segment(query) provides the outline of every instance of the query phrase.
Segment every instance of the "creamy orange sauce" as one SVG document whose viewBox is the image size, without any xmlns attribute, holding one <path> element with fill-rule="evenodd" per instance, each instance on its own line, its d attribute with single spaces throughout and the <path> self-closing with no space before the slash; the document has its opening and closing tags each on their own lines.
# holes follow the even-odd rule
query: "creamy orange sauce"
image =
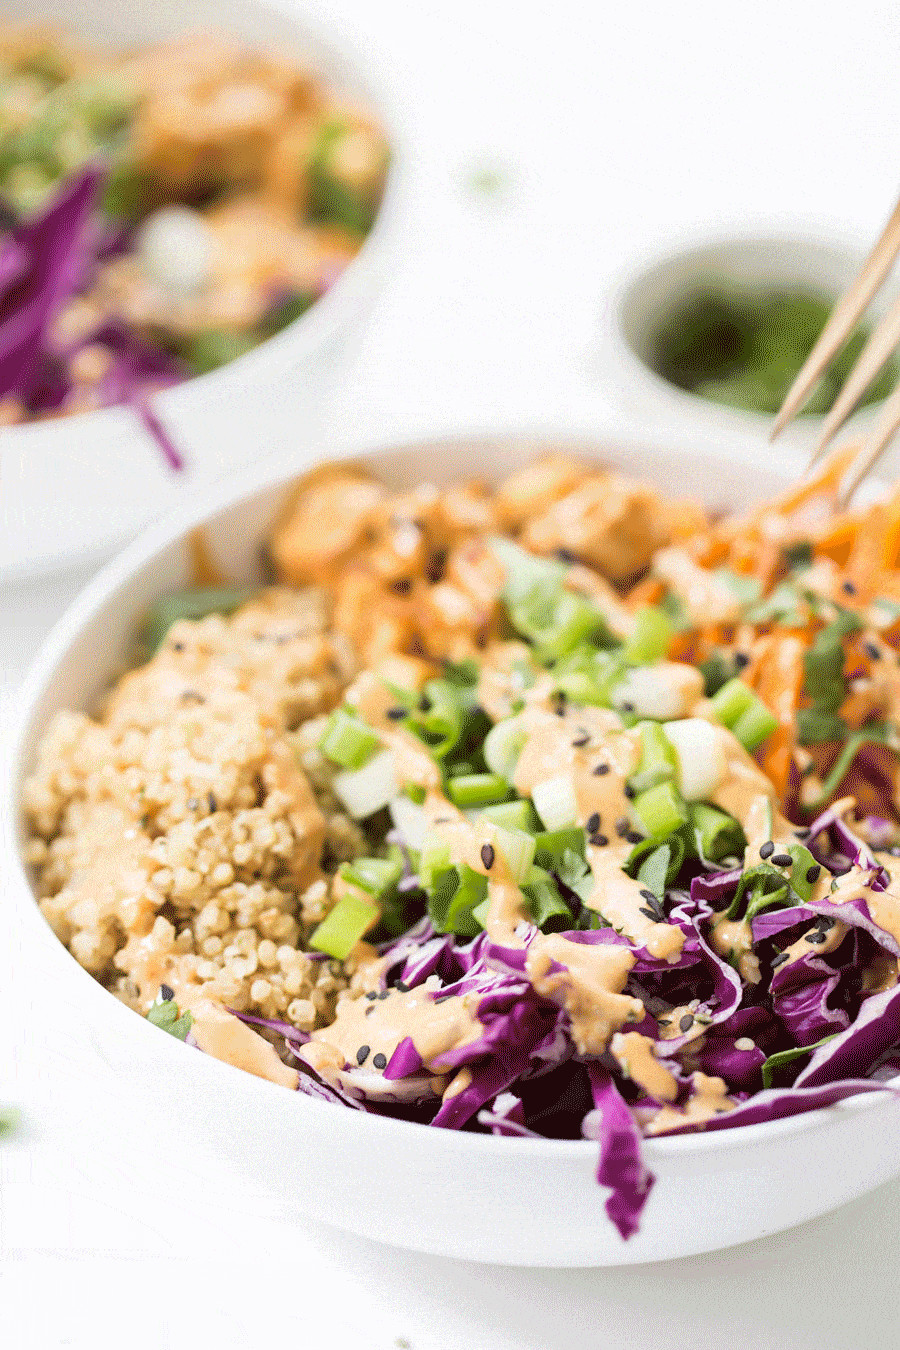
<svg viewBox="0 0 900 1350">
<path fill-rule="evenodd" d="M 624 1074 L 648 1095 L 662 1101 L 674 1101 L 678 1092 L 678 1083 L 671 1071 L 655 1057 L 654 1041 L 638 1032 L 617 1032 L 612 1038 L 610 1049 Z"/>
<path fill-rule="evenodd" d="M 365 996 L 346 1000 L 339 1006 L 335 1020 L 328 1026 L 313 1033 L 311 1041 L 298 1053 L 319 1072 L 350 1066 L 377 1070 L 386 1066 L 375 1062 L 376 1057 L 383 1055 L 386 1065 L 400 1043 L 409 1036 L 428 1070 L 439 1071 L 441 1054 L 476 1040 L 483 1029 L 469 1006 L 478 1002 L 479 994 L 442 998 L 436 981 L 429 981 L 424 985 L 405 992 L 394 990 L 373 999 Z M 360 1058 L 364 1046 L 367 1052 Z"/>
<path fill-rule="evenodd" d="M 729 920 L 723 912 L 714 918 L 710 927 L 709 942 L 713 949 L 731 963 L 737 963 L 737 969 L 747 983 L 758 983 L 761 977 L 758 959 L 752 950 L 753 944 L 753 935 L 750 921 L 745 919 Z"/>
<path fill-rule="evenodd" d="M 419 738 L 407 728 L 400 726 L 387 715 L 389 710 L 397 706 L 397 698 L 380 675 L 372 671 L 364 671 L 346 693 L 346 703 L 356 709 L 362 719 L 377 732 L 382 743 L 393 752 L 395 774 L 399 784 L 419 786 L 428 789 L 437 789 L 441 783 L 440 769 Z"/>
<path fill-rule="evenodd" d="M 211 999 L 179 991 L 178 1000 L 180 1011 L 188 1009 L 192 1016 L 191 1034 L 204 1052 L 256 1075 L 291 1089 L 297 1089 L 298 1072 L 282 1063 L 274 1047 L 251 1028 Z"/>
<path fill-rule="evenodd" d="M 595 882 L 594 890 L 585 902 L 618 931 L 659 958 L 676 961 L 685 941 L 681 928 L 648 918 L 641 884 L 621 871 L 632 846 L 621 834 L 633 827 L 624 783 L 637 767 L 640 753 L 640 733 L 623 727 L 620 718 L 610 710 L 591 707 L 571 709 L 560 716 L 534 698 L 521 717 L 527 736 L 514 773 L 514 785 L 521 796 L 532 796 L 537 785 L 561 776 L 571 780 L 577 807 L 576 824 L 583 829 L 595 815 L 599 818 L 591 837 L 605 839 L 603 844 L 587 844 L 586 856 Z"/>
<path fill-rule="evenodd" d="M 790 825 L 779 812 L 777 794 L 771 782 L 733 734 L 724 727 L 719 727 L 718 731 L 726 756 L 726 772 L 710 799 L 711 803 L 736 818 L 743 826 L 746 834 L 749 827 L 752 832 L 760 807 L 758 798 L 771 803 L 773 817 L 773 828 L 780 831 L 791 830 Z"/>
<path fill-rule="evenodd" d="M 613 1033 L 626 1023 L 642 1020 L 644 1013 L 642 1001 L 621 993 L 635 960 L 634 954 L 626 947 L 610 945 L 575 943 L 558 934 L 546 935 L 538 934 L 529 946 L 525 965 L 535 991 L 548 999 L 559 995 L 571 1021 L 573 1039 L 580 1053 L 599 1054 L 605 1050 Z M 553 963 L 563 966 L 564 970 L 552 971 Z"/>
<path fill-rule="evenodd" d="M 834 951 L 840 946 L 848 930 L 848 926 L 840 921 L 834 921 L 831 928 L 823 932 L 813 925 L 795 942 L 786 948 L 787 960 L 780 963 L 779 970 L 809 955 L 822 956 Z"/>
<path fill-rule="evenodd" d="M 737 1104 L 728 1095 L 725 1082 L 721 1078 L 713 1077 L 697 1072 L 691 1076 L 692 1094 L 684 1109 L 669 1106 L 665 1107 L 645 1127 L 645 1134 L 652 1136 L 664 1133 L 688 1124 L 701 1124 L 717 1116 L 733 1110 Z"/>
</svg>

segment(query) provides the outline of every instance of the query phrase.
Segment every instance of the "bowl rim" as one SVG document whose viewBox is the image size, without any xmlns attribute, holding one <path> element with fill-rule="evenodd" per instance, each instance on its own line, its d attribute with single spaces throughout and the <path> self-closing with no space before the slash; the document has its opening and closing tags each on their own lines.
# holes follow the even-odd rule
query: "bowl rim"
<svg viewBox="0 0 900 1350">
<path fill-rule="evenodd" d="M 20 687 L 7 752 L 3 757 L 0 808 L 3 849 L 10 865 L 9 891 L 13 923 L 25 922 L 51 962 L 59 963 L 60 975 L 78 980 L 83 995 L 121 1020 L 122 1033 L 154 1034 L 156 1040 L 146 1042 L 148 1054 L 183 1055 L 193 1049 L 172 1038 L 160 1038 L 156 1029 L 115 998 L 73 957 L 42 916 L 21 853 L 21 784 L 27 769 L 25 752 L 40 701 L 52 687 L 57 668 L 81 633 L 119 592 L 193 528 L 264 493 L 288 487 L 298 474 L 298 467 L 284 460 L 247 471 L 182 503 L 144 531 L 81 590 L 48 634 Z M 511 424 L 508 418 L 500 423 L 461 431 L 458 427 L 398 441 L 386 437 L 326 453 L 316 464 L 363 459 L 482 443 L 532 443 L 601 451 L 604 444 L 661 451 L 733 462 L 735 457 L 758 469 L 758 448 L 751 442 L 742 447 L 696 436 L 686 438 L 691 448 L 677 446 L 678 433 L 626 430 L 619 426 L 589 422 Z M 707 1132 L 642 1138 L 642 1148 L 653 1160 L 730 1151 L 813 1130 L 838 1116 L 884 1108 L 895 1102 L 900 1086 L 900 1074 L 885 1083 L 895 1091 L 863 1093 L 827 1106 L 780 1119 Z M 285 1088 L 204 1054 L 194 1068 L 203 1073 L 224 1074 L 221 1087 L 233 1096 L 239 1083 L 273 1108 Z M 516 1139 L 519 1155 L 582 1160 L 597 1153 L 594 1140 Z M 426 1138 L 429 1125 L 346 1109 L 347 1127 L 385 1131 L 385 1137 Z M 502 1137 L 465 1131 L 440 1131 L 440 1137 L 451 1136 L 460 1150 L 491 1153 L 510 1144 Z M 332 1112 L 334 1106 L 299 1094 L 301 1111 Z M 799 468 L 800 457 L 787 455 L 771 468 L 774 474 L 785 476 L 785 464 Z M 353 1126 L 351 1119 L 378 1123 Z"/>
<path fill-rule="evenodd" d="M 411 192 L 411 141 L 403 126 L 402 102 L 376 60 L 366 53 L 348 22 L 280 0 L 238 0 L 248 12 L 264 11 L 291 27 L 300 41 L 310 44 L 310 66 L 329 86 L 348 86 L 372 114 L 385 135 L 390 152 L 382 195 L 373 224 L 356 255 L 308 310 L 279 333 L 220 368 L 191 378 L 155 394 L 152 401 L 163 422 L 170 422 L 177 434 L 178 419 L 215 405 L 219 399 L 239 396 L 243 390 L 273 387 L 293 370 L 302 368 L 316 352 L 326 349 L 347 321 L 358 310 L 378 279 L 387 275 L 387 260 L 403 233 Z M 0 454 L 14 454 L 53 461 L 73 441 L 121 442 L 125 454 L 147 438 L 132 409 L 119 404 L 62 417 L 21 423 L 0 429 Z M 87 564 L 99 552 L 95 545 L 85 543 L 22 563 L 2 566 L 2 579 L 16 582 Z M 108 555 L 134 537 L 134 530 L 116 530 L 104 543 Z M 222 31 L 230 32 L 226 19 Z"/>
<path fill-rule="evenodd" d="M 719 418 L 723 434 L 742 434 L 768 440 L 772 415 L 718 403 L 676 386 L 652 368 L 634 348 L 626 330 L 625 313 L 639 286 L 654 275 L 690 265 L 693 260 L 730 246 L 736 252 L 752 246 L 771 251 L 787 245 L 805 254 L 811 251 L 843 256 L 852 267 L 863 264 L 872 240 L 862 229 L 844 222 L 823 222 L 821 218 L 802 215 L 786 216 L 774 222 L 771 216 L 740 216 L 708 226 L 686 226 L 644 246 L 620 265 L 612 276 L 603 301 L 602 329 L 619 379 L 631 395 L 653 405 L 659 414 L 667 403 L 667 414 L 687 428 L 689 423 L 708 429 Z M 785 436 L 794 440 L 813 437 L 821 427 L 827 414 L 809 414 L 789 428 Z M 853 427 L 877 414 L 878 404 L 856 410 Z M 686 295 L 691 287 L 685 282 L 681 288 Z"/>
</svg>

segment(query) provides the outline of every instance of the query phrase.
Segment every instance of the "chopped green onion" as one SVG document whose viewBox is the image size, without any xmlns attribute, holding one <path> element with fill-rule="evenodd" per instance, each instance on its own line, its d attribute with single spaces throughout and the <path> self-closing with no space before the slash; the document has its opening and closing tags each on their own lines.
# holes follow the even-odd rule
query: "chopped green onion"
<svg viewBox="0 0 900 1350">
<path fill-rule="evenodd" d="M 179 1014 L 179 1009 L 174 1000 L 160 998 L 152 1004 L 146 1016 L 149 1022 L 184 1042 L 194 1020 L 190 1011 Z"/>
<path fill-rule="evenodd" d="M 583 644 L 554 665 L 553 674 L 556 687 L 575 703 L 610 707 L 612 700 L 612 691 L 620 683 L 626 672 L 626 663 L 620 651 L 599 650 L 593 645 Z"/>
<path fill-rule="evenodd" d="M 480 813 L 480 818 L 488 820 L 508 830 L 518 830 L 534 834 L 540 827 L 531 802 L 524 799 L 518 799 L 487 806 Z"/>
<path fill-rule="evenodd" d="M 489 547 L 504 570 L 505 575 L 504 594 L 508 604 L 524 599 L 537 585 L 551 589 L 561 588 L 567 568 L 560 562 L 536 556 L 509 539 L 497 536 L 489 540 Z"/>
<path fill-rule="evenodd" d="M 585 832 L 578 828 L 565 828 L 557 831 L 538 833 L 535 838 L 536 847 L 535 856 L 535 863 L 550 872 L 558 872 L 563 865 L 567 854 L 571 852 L 579 856 L 583 863 L 585 855 Z"/>
<path fill-rule="evenodd" d="M 436 877 L 452 867 L 450 844 L 436 829 L 427 833 L 423 843 L 419 863 L 419 881 L 426 890 L 432 890 Z"/>
<path fill-rule="evenodd" d="M 562 931 L 572 926 L 573 914 L 561 895 L 553 877 L 545 869 L 532 865 L 522 885 L 523 894 L 528 902 L 533 922 L 544 931 Z"/>
<path fill-rule="evenodd" d="M 772 1087 L 775 1073 L 795 1060 L 810 1054 L 833 1040 L 838 1033 L 834 1033 L 807 1047 L 793 1047 L 776 1053 L 768 1057 L 762 1065 L 762 1076 L 763 1086 L 766 1090 Z"/>
<path fill-rule="evenodd" d="M 681 828 L 687 821 L 688 815 L 687 807 L 672 783 L 664 782 L 639 794 L 632 803 L 632 809 L 649 837 L 658 840 L 662 840 Z"/>
<path fill-rule="evenodd" d="M 752 690 L 738 677 L 723 686 L 710 700 L 712 710 L 720 721 L 730 730 L 748 751 L 752 751 L 777 728 L 778 721 Z"/>
<path fill-rule="evenodd" d="M 365 895 L 350 893 L 343 896 L 313 932 L 309 940 L 310 947 L 343 961 L 366 933 L 380 918 L 380 909 Z"/>
<path fill-rule="evenodd" d="M 394 888 L 402 873 L 402 861 L 398 859 L 383 859 L 371 857 L 359 857 L 352 862 L 342 863 L 337 872 L 343 879 L 369 895 L 374 899 L 378 899 L 385 893 Z"/>
<path fill-rule="evenodd" d="M 661 900 L 664 896 L 671 859 L 672 851 L 668 843 L 658 847 L 644 859 L 638 872 L 637 880 Z"/>
<path fill-rule="evenodd" d="M 684 836 L 685 830 L 668 836 L 664 847 L 669 850 L 669 860 L 667 866 L 666 885 L 673 886 L 687 854 L 687 846 Z M 643 866 L 661 847 L 656 839 L 646 839 L 634 846 L 622 868 L 630 876 L 637 879 Z"/>
<path fill-rule="evenodd" d="M 641 752 L 637 770 L 628 782 L 635 792 L 642 792 L 662 782 L 670 781 L 674 778 L 678 765 L 678 758 L 673 747 L 659 722 L 645 721 L 638 724 L 641 744 Z"/>
<path fill-rule="evenodd" d="M 438 878 L 427 903 L 428 914 L 436 930 L 440 932 L 450 932 L 463 937 L 475 937 L 482 926 L 474 917 L 474 911 L 487 897 L 487 879 L 464 864 L 457 868 L 449 869 Z"/>
<path fill-rule="evenodd" d="M 467 704 L 471 706 L 471 697 L 461 686 L 442 679 L 434 679 L 426 682 L 423 690 L 427 705 L 424 709 L 416 708 L 409 713 L 409 725 L 426 744 L 434 758 L 443 759 L 459 744 L 466 716 Z"/>
<path fill-rule="evenodd" d="M 577 816 L 577 803 L 571 775 L 563 774 L 535 785 L 532 791 L 532 802 L 545 828 L 552 831 L 568 828 L 575 823 Z"/>
<path fill-rule="evenodd" d="M 353 819 L 366 819 L 389 804 L 392 799 L 400 794 L 395 775 L 393 751 L 385 749 L 372 757 L 362 768 L 344 771 L 336 775 L 333 784 L 334 791 Z"/>
<path fill-rule="evenodd" d="M 535 837 L 520 830 L 508 830 L 498 826 L 493 826 L 493 843 L 503 856 L 509 868 L 512 878 L 517 884 L 521 884 L 534 860 L 536 844 Z"/>
<path fill-rule="evenodd" d="M 690 824 L 695 837 L 699 858 L 709 862 L 718 862 L 725 856 L 742 854 L 747 843 L 740 823 L 731 816 L 706 803 L 697 802 L 690 805 Z"/>
<path fill-rule="evenodd" d="M 714 652 L 704 662 L 700 663 L 699 668 L 704 678 L 704 692 L 707 697 L 711 697 L 719 691 L 735 674 L 735 666 L 733 661 L 726 658 L 721 652 Z"/>
<path fill-rule="evenodd" d="M 428 831 L 428 819 L 420 804 L 415 802 L 407 795 L 400 795 L 390 801 L 389 809 L 392 821 L 406 847 L 417 852 L 421 851 Z"/>
<path fill-rule="evenodd" d="M 252 592 L 246 587 L 221 586 L 216 587 L 188 589 L 162 597 L 151 606 L 145 624 L 144 637 L 151 654 L 156 654 L 173 624 L 181 620 L 198 620 L 213 614 L 230 614 L 249 599 Z"/>
<path fill-rule="evenodd" d="M 511 782 L 517 762 L 526 738 L 526 733 L 519 717 L 511 717 L 496 723 L 487 734 L 483 747 L 483 755 L 489 771 Z"/>
<path fill-rule="evenodd" d="M 676 782 L 684 798 L 690 802 L 704 801 L 712 797 L 727 771 L 726 751 L 720 729 L 703 718 L 690 717 L 664 723 L 663 730 L 674 751 L 677 765 Z"/>
<path fill-rule="evenodd" d="M 367 763 L 378 747 L 378 738 L 369 727 L 351 712 L 343 708 L 338 708 L 331 715 L 319 743 L 319 748 L 328 759 L 347 769 L 359 769 Z"/>
<path fill-rule="evenodd" d="M 641 664 L 653 662 L 665 656 L 673 633 L 673 625 L 665 611 L 655 606 L 644 606 L 637 610 L 635 617 L 635 629 L 624 648 L 624 656 L 630 663 Z"/>
<path fill-rule="evenodd" d="M 757 700 L 753 707 L 749 708 L 729 729 L 747 750 L 752 752 L 770 735 L 775 731 L 778 725 L 777 719 L 761 701 Z"/>
<path fill-rule="evenodd" d="M 483 774 L 469 774 L 452 777 L 447 781 L 447 793 L 454 804 L 462 809 L 503 802 L 510 794 L 509 784 L 500 776 L 490 773 Z"/>
</svg>

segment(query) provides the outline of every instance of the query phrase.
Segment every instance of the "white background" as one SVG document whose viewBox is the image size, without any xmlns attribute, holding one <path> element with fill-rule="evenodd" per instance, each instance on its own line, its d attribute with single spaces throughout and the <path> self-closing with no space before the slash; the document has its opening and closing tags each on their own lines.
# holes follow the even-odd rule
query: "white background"
<svg viewBox="0 0 900 1350">
<path fill-rule="evenodd" d="M 892 203 L 900 173 L 900 11 L 895 3 L 861 0 L 853 5 L 757 0 L 752 5 L 648 0 L 504 4 L 499 0 L 324 0 L 319 8 L 354 34 L 404 107 L 417 190 L 406 255 L 355 350 L 350 378 L 330 397 L 329 434 L 340 440 L 531 416 L 548 422 L 563 409 L 601 420 L 617 412 L 594 349 L 604 290 L 621 265 L 675 233 L 714 223 L 760 220 L 829 225 L 873 237 Z M 582 1346 L 650 1350 L 900 1346 L 896 1294 L 900 1183 L 794 1232 L 719 1255 L 625 1271 L 531 1272 L 482 1268 L 405 1254 L 289 1220 L 232 1181 L 198 1172 L 191 1158 L 158 1157 L 137 1122 L 124 1119 L 114 1142 L 105 1123 L 117 1109 L 113 1083 L 70 1051 L 66 1027 L 53 1024 L 53 990 L 36 988 L 17 967 L 14 942 L 0 937 L 0 1095 L 21 1105 L 24 1125 L 0 1150 L 0 1344 L 19 1349 L 147 1350 L 329 1345 L 339 1350 L 564 1350 Z M 0 596 L 0 645 L 5 709 L 42 634 L 83 579 L 71 575 Z M 501 170 L 505 186 L 491 197 L 471 193 L 469 177 L 480 165 Z"/>
</svg>

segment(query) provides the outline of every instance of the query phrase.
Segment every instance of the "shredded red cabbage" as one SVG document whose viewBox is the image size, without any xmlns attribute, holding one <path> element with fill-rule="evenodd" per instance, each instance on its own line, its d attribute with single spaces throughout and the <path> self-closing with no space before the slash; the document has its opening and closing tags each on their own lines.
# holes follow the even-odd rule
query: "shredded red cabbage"
<svg viewBox="0 0 900 1350">
<path fill-rule="evenodd" d="M 156 391 L 185 379 L 189 372 L 169 354 L 140 338 L 118 319 L 107 319 L 78 343 L 62 349 L 55 344 L 54 325 L 63 307 L 89 283 L 98 262 L 128 249 L 130 236 L 126 230 L 108 225 L 95 208 L 104 170 L 94 164 L 68 179 L 40 214 L 11 230 L 0 254 L 0 396 L 15 396 L 33 416 L 65 409 L 73 387 L 68 371 L 71 358 L 87 345 L 99 345 L 111 355 L 110 368 L 98 387 L 101 406 L 124 404 L 131 406 L 174 470 L 183 469 L 184 460 L 151 404 L 150 397 Z"/>
</svg>

